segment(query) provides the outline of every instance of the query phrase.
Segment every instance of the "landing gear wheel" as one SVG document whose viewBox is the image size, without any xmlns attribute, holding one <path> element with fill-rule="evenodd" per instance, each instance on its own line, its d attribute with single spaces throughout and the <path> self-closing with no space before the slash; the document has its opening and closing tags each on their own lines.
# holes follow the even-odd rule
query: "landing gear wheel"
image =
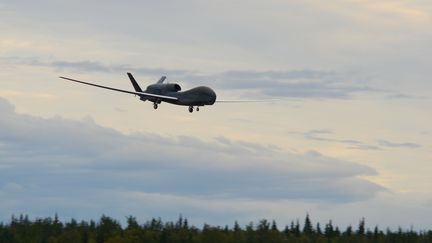
<svg viewBox="0 0 432 243">
<path fill-rule="evenodd" d="M 189 106 L 189 112 L 192 113 L 194 109 L 193 110 L 193 106 Z"/>
<path fill-rule="evenodd" d="M 156 103 L 154 103 L 153 108 L 156 109 L 158 108 L 158 104 Z"/>
<path fill-rule="evenodd" d="M 196 107 L 196 111 L 198 112 L 199 111 L 199 107 Z"/>
</svg>

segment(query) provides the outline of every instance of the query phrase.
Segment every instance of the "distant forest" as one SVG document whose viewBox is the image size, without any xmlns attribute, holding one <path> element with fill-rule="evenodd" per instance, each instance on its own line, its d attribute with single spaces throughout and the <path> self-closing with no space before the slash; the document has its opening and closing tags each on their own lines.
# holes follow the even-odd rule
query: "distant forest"
<svg viewBox="0 0 432 243">
<path fill-rule="evenodd" d="M 67 222 L 60 222 L 58 216 L 31 220 L 26 216 L 22 215 L 18 217 L 13 217 L 9 223 L 0 223 L 0 243 L 107 243 L 131 243 L 135 242 L 152 243 L 274 243 L 287 243 L 310 243 L 314 242 L 325 243 L 336 243 L 340 242 L 353 243 L 366 243 L 370 242 L 379 243 L 432 243 L 432 231 L 422 231 L 406 230 L 399 228 L 396 232 L 388 229 L 382 230 L 377 227 L 370 229 L 365 228 L 365 220 L 361 219 L 357 227 L 350 226 L 342 230 L 334 226 L 331 221 L 322 226 L 319 224 L 313 225 L 308 214 L 301 224 L 298 220 L 279 229 L 275 221 L 261 220 L 256 223 L 250 223 L 243 228 L 236 222 L 231 226 L 212 226 L 206 224 L 201 228 L 189 225 L 188 220 L 180 216 L 176 222 L 164 222 L 160 219 L 151 219 L 140 225 L 135 217 L 129 216 L 124 228 L 117 220 L 104 215 L 96 222 L 77 221 L 73 219 Z"/>
</svg>

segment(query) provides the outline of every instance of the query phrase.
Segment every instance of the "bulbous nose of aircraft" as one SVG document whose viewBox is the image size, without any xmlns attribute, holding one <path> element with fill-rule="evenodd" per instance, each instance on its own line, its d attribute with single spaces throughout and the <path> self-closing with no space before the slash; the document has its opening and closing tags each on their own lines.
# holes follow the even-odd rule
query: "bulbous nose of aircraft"
<svg viewBox="0 0 432 243">
<path fill-rule="evenodd" d="M 216 99 L 216 93 L 211 88 L 205 87 L 205 92 L 207 99 L 208 105 L 213 105 L 215 103 Z"/>
<path fill-rule="evenodd" d="M 200 98 L 202 105 L 212 105 L 215 103 L 216 99 L 216 94 L 211 88 L 203 86 L 197 88 L 195 88 L 199 90 Z"/>
<path fill-rule="evenodd" d="M 216 99 L 216 93 L 214 92 L 215 91 L 209 88 L 209 101 L 210 105 L 213 105 L 215 103 Z"/>
</svg>

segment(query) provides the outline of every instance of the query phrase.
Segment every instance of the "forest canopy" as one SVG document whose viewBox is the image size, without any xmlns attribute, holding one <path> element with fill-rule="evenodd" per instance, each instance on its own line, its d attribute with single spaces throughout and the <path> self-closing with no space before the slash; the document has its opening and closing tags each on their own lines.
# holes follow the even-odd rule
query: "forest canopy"
<svg viewBox="0 0 432 243">
<path fill-rule="evenodd" d="M 57 216 L 30 220 L 28 216 L 21 215 L 17 217 L 13 216 L 9 223 L 0 223 L 0 243 L 26 243 L 30 242 L 41 243 L 65 243 L 69 242 L 78 243 L 127 243 L 138 242 L 161 243 L 196 243 L 244 243 L 311 242 L 335 243 L 342 242 L 359 242 L 363 243 L 370 242 L 381 243 L 390 242 L 394 243 L 405 242 L 413 243 L 420 242 L 425 243 L 432 242 L 432 231 L 415 231 L 411 229 L 405 230 L 401 228 L 395 231 L 388 229 L 382 230 L 377 226 L 371 229 L 365 227 L 365 219 L 361 219 L 356 227 L 351 226 L 341 229 L 330 221 L 323 226 L 318 223 L 314 225 L 307 214 L 303 222 L 297 220 L 288 225 L 281 227 L 274 221 L 263 219 L 256 223 L 252 222 L 242 227 L 236 222 L 231 226 L 213 226 L 205 224 L 200 228 L 190 225 L 187 219 L 181 216 L 175 221 L 164 222 L 159 218 L 153 218 L 140 224 L 134 216 L 128 216 L 124 226 L 117 220 L 104 215 L 96 222 L 92 220 L 88 221 L 78 221 L 74 219 L 62 223 Z"/>
</svg>

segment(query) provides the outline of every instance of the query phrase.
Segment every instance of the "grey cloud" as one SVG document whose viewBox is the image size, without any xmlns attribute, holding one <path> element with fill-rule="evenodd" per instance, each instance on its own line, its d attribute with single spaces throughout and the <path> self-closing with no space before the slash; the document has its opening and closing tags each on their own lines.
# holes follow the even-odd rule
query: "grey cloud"
<svg viewBox="0 0 432 243">
<path fill-rule="evenodd" d="M 340 143 L 348 145 L 350 149 L 369 150 L 379 150 L 381 149 L 377 146 L 365 144 L 362 142 L 357 140 L 351 139 L 340 139 L 325 137 L 334 133 L 330 130 L 320 129 L 322 130 L 312 130 L 305 132 L 295 133 L 302 135 L 305 139 L 318 141 L 325 142 Z"/>
<path fill-rule="evenodd" d="M 157 68 L 135 67 L 131 65 L 127 64 L 113 64 L 109 65 L 96 61 L 91 61 L 87 60 L 83 61 L 67 61 L 61 60 L 47 61 L 43 61 L 38 58 L 5 57 L 0 57 L 3 61 L 11 64 L 20 65 L 38 66 L 47 67 L 51 67 L 61 71 L 65 70 L 69 71 L 92 72 L 107 72 L 111 73 L 126 72 L 133 72 L 138 74 L 149 75 L 184 75 L 188 72 L 184 70 L 180 70 Z"/>
<path fill-rule="evenodd" d="M 412 143 L 411 142 L 397 143 L 384 140 L 379 140 L 378 143 L 382 146 L 394 148 L 420 148 L 421 146 L 420 144 Z"/>
<path fill-rule="evenodd" d="M 270 72 L 258 72 L 252 71 L 246 72 L 232 71 L 214 75 L 214 76 L 205 77 L 198 75 L 192 76 L 190 75 L 183 78 L 186 80 L 192 80 L 197 86 L 203 80 L 210 81 L 211 85 L 217 88 L 231 90 L 253 90 L 260 94 L 265 96 L 295 98 L 348 98 L 355 92 L 371 91 L 371 88 L 348 84 L 342 84 L 330 79 L 336 76 L 332 73 L 319 71 L 305 70 L 304 71 Z"/>
<path fill-rule="evenodd" d="M 379 146 L 363 144 L 359 144 L 354 146 L 350 146 L 347 148 L 351 149 L 360 150 L 381 150 L 383 149 L 379 147 Z"/>
<path fill-rule="evenodd" d="M 179 70 L 171 70 L 160 68 L 132 67 L 134 66 L 126 64 L 122 65 L 106 65 L 96 61 L 80 61 L 76 62 L 64 61 L 55 61 L 51 63 L 41 64 L 43 65 L 55 67 L 56 69 L 63 70 L 83 71 L 90 72 L 131 72 L 139 74 L 152 75 L 184 75 L 187 71 Z"/>
<path fill-rule="evenodd" d="M 131 72 L 143 75 L 149 75 L 154 76 L 165 75 L 169 76 L 169 81 L 176 80 L 180 80 L 191 85 L 201 85 L 205 84 L 218 89 L 247 92 L 255 92 L 255 95 L 292 98 L 310 98 L 331 99 L 350 98 L 354 93 L 370 91 L 378 91 L 370 87 L 347 81 L 344 75 L 333 72 L 314 70 L 271 71 L 229 71 L 208 75 L 203 75 L 199 73 L 186 70 L 181 70 L 157 68 L 137 67 L 127 64 L 115 64 L 109 65 L 94 61 L 68 61 L 58 60 L 50 62 L 45 62 L 38 59 L 9 58 L 2 58 L 11 63 L 36 66 L 44 66 L 62 70 L 88 72 L 110 72 L 114 73 Z"/>
<path fill-rule="evenodd" d="M 328 136 L 333 134 L 333 132 L 329 130 L 322 129 L 320 130 L 312 130 L 304 132 L 291 132 L 291 134 L 297 134 L 302 135 L 305 139 L 326 142 L 339 143 L 349 145 L 349 149 L 368 150 L 383 150 L 383 147 L 390 148 L 420 148 L 421 146 L 420 144 L 412 143 L 411 142 L 399 143 L 392 142 L 385 140 L 378 140 L 376 145 L 372 144 L 368 144 L 361 141 L 350 139 L 340 139 L 328 137 Z"/>
<path fill-rule="evenodd" d="M 405 100 L 412 99 L 427 99 L 427 96 L 422 96 L 411 94 L 395 93 L 385 96 L 389 99 L 401 99 Z"/>
<path fill-rule="evenodd" d="M 369 167 L 328 157 L 315 153 L 297 154 L 280 151 L 277 147 L 230 140 L 224 137 L 219 137 L 211 141 L 205 141 L 192 137 L 185 136 L 169 138 L 150 133 L 145 133 L 126 135 L 111 129 L 101 127 L 90 121 L 75 121 L 59 118 L 47 119 L 17 114 L 13 110 L 13 106 L 0 99 L 0 133 L 1 173 L 0 185 L 16 183 L 26 188 L 37 186 L 40 193 L 52 196 L 68 197 L 68 193 L 78 193 L 85 188 L 91 190 L 109 189 L 116 188 L 153 193 L 207 197 L 265 199 L 284 199 L 329 201 L 342 202 L 363 200 L 373 197 L 377 191 L 384 190 L 381 186 L 358 177 L 364 175 L 377 175 L 376 171 Z"/>
<path fill-rule="evenodd" d="M 56 68 L 61 70 L 65 69 L 74 70 L 88 71 L 105 72 L 109 72 L 115 69 L 125 68 L 123 66 L 115 67 L 107 66 L 100 64 L 102 63 L 91 61 L 71 62 L 61 61 L 55 61 L 49 64 L 39 63 L 41 65 L 50 65 L 56 67 Z"/>
<path fill-rule="evenodd" d="M 213 85 L 225 89 L 235 90 L 240 89 L 257 91 L 260 95 L 294 98 L 349 98 L 352 94 L 357 92 L 374 91 L 374 89 L 366 86 L 352 83 L 342 79 L 343 75 L 332 72 L 313 70 L 295 70 L 291 71 L 229 71 L 211 76 L 194 76 L 184 77 L 188 80 L 191 80 L 197 83 L 201 80 L 211 80 Z"/>
</svg>

